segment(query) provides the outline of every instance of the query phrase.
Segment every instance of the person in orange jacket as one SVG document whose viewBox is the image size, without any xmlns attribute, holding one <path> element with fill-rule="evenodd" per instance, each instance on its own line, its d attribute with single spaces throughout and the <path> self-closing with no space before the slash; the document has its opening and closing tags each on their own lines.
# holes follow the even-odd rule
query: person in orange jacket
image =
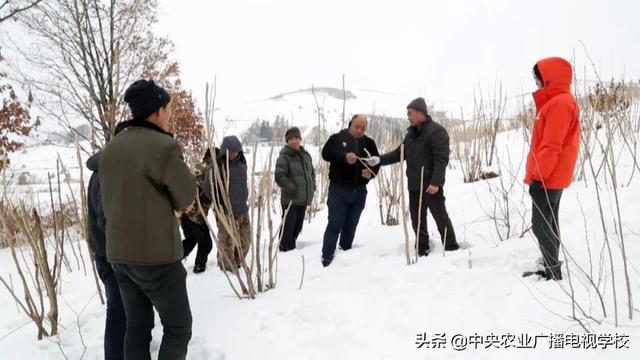
<svg viewBox="0 0 640 360">
<path fill-rule="evenodd" d="M 533 127 L 530 150 L 527 159 L 525 183 L 529 185 L 529 192 L 532 198 L 532 230 L 538 241 L 542 256 L 543 268 L 533 272 L 528 272 L 522 275 L 536 274 L 548 280 L 562 280 L 561 263 L 558 258 L 560 241 L 560 235 L 558 213 L 562 191 L 571 184 L 578 155 L 580 139 L 579 110 L 575 99 L 570 90 L 572 78 L 572 66 L 567 60 L 557 57 L 552 57 L 538 61 L 533 68 L 534 77 L 539 90 L 533 93 L 537 114 Z"/>
</svg>

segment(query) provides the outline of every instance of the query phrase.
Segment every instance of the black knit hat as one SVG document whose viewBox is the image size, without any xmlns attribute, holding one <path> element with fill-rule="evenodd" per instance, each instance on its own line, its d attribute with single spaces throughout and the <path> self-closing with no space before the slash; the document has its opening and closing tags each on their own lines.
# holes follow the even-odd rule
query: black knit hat
<svg viewBox="0 0 640 360">
<path fill-rule="evenodd" d="M 407 109 L 413 109 L 417 111 L 421 112 L 425 114 L 425 116 L 428 116 L 428 112 L 426 103 L 424 99 L 425 98 L 420 97 L 413 100 L 407 105 Z"/>
<path fill-rule="evenodd" d="M 301 136 L 300 130 L 296 127 L 291 127 L 293 128 L 288 129 L 285 134 L 285 140 L 287 143 L 289 139 L 295 137 L 299 138 L 299 139 L 303 138 Z"/>
<path fill-rule="evenodd" d="M 124 97 L 125 102 L 128 103 L 134 120 L 144 120 L 160 108 L 165 106 L 170 102 L 171 98 L 167 91 L 161 87 L 157 86 L 153 80 L 136 80 L 126 91 Z"/>
</svg>

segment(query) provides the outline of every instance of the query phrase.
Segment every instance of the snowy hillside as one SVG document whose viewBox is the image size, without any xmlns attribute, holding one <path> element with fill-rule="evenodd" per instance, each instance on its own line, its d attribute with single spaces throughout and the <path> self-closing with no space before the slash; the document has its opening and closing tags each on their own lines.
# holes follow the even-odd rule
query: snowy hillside
<svg viewBox="0 0 640 360">
<path fill-rule="evenodd" d="M 347 90 L 352 97 L 347 97 L 346 102 L 342 100 L 342 90 L 338 89 L 328 92 L 322 88 L 315 91 L 315 98 L 310 89 L 305 89 L 274 96 L 268 99 L 239 104 L 219 105 L 214 115 L 216 125 L 222 135 L 239 134 L 257 119 L 273 122 L 277 116 L 283 117 L 292 126 L 296 126 L 309 130 L 313 127 L 318 125 L 318 105 L 322 110 L 326 121 L 323 125 L 330 133 L 342 129 L 342 120 L 343 102 L 345 107 L 346 121 L 354 114 L 361 113 L 383 115 L 402 118 L 406 116 L 406 105 L 411 99 L 401 95 L 369 90 Z"/>
<path fill-rule="evenodd" d="M 634 320 L 628 320 L 621 261 L 615 261 L 619 327 L 614 326 L 611 268 L 605 255 L 600 210 L 592 181 L 577 182 L 564 193 L 560 210 L 561 228 L 565 249 L 575 262 L 565 260 L 575 281 L 547 282 L 521 276 L 522 272 L 533 268 L 539 252 L 531 231 L 526 231 L 530 220 L 530 203 L 526 187 L 521 184 L 523 160 L 527 147 L 519 130 L 498 135 L 498 150 L 502 178 L 468 184 L 463 183 L 460 162 L 452 161 L 445 189 L 449 211 L 459 240 L 466 245 L 465 249 L 444 254 L 433 221 L 428 218 L 433 252 L 414 265 L 406 266 L 402 226 L 381 226 L 374 182 L 368 186 L 367 206 L 360 221 L 353 249 L 347 252 L 339 251 L 330 267 L 324 269 L 320 263 L 320 253 L 327 214 L 325 209 L 304 225 L 297 250 L 279 255 L 277 288 L 258 295 L 256 300 L 237 300 L 216 264 L 215 255 L 210 256 L 207 271 L 197 275 L 192 273 L 193 256 L 187 259 L 187 282 L 194 323 L 188 359 L 410 359 L 443 358 L 540 359 L 637 359 L 640 334 L 638 305 L 633 310 Z M 70 272 L 65 271 L 62 277 L 60 315 L 62 329 L 59 337 L 36 342 L 34 326 L 16 306 L 4 288 L 0 288 L 0 353 L 3 358 L 64 359 L 101 359 L 105 309 L 98 301 L 93 278 L 73 263 Z M 622 215 L 621 226 L 627 247 L 631 288 L 634 294 L 640 294 L 640 225 L 637 215 L 640 210 L 640 178 L 636 175 L 628 186 L 618 188 Z M 514 184 L 509 196 L 512 232 L 508 239 L 501 241 L 496 233 L 496 223 L 491 219 L 496 201 L 493 194 L 504 180 Z M 25 163 L 43 167 L 54 162 L 58 151 L 66 162 L 75 164 L 74 152 L 44 147 L 13 156 L 12 161 L 18 167 Z M 577 264 L 597 279 L 609 312 L 604 317 L 595 291 L 581 279 Z M 571 292 L 588 317 L 587 326 L 593 333 L 589 336 L 573 318 Z M 7 277 L 10 273 L 16 286 L 17 279 L 9 251 L 0 249 L 0 275 Z M 602 183 L 599 190 L 607 218 L 613 219 L 612 186 Z M 618 166 L 620 178 L 628 179 L 634 169 L 632 159 L 623 156 Z M 157 354 L 162 331 L 157 318 L 151 350 Z M 267 160 L 269 148 L 259 148 L 259 170 Z M 609 238 L 615 239 L 616 228 L 610 219 L 607 224 Z M 613 256 L 620 258 L 620 246 L 613 246 Z M 593 340 L 596 348 L 586 348 Z M 86 257 L 85 242 L 80 242 Z M 538 340 L 534 350 L 532 339 Z"/>
</svg>

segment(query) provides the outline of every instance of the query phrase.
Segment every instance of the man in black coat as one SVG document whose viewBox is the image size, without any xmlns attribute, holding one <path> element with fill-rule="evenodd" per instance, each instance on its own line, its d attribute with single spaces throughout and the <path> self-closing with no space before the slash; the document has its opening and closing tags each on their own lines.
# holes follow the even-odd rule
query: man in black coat
<svg viewBox="0 0 640 360">
<path fill-rule="evenodd" d="M 324 235 L 322 253 L 322 263 L 325 267 L 329 265 L 333 259 L 338 239 L 340 236 L 340 248 L 347 251 L 351 248 L 361 213 L 365 206 L 367 193 L 366 185 L 377 173 L 379 166 L 365 166 L 360 159 L 379 155 L 377 147 L 374 141 L 365 135 L 367 124 L 367 118 L 362 115 L 355 115 L 351 120 L 347 129 L 331 136 L 323 147 L 322 156 L 324 160 L 330 162 L 330 170 L 329 175 L 330 183 L 327 203 L 329 211 L 327 228 Z"/>
<path fill-rule="evenodd" d="M 428 113 L 425 100 L 420 97 L 412 101 L 407 107 L 407 115 L 411 125 L 403 141 L 406 164 L 406 172 L 410 201 L 410 213 L 414 232 L 418 233 L 416 241 L 419 255 L 426 256 L 429 252 L 429 236 L 427 228 L 426 210 L 429 209 L 434 219 L 446 250 L 457 250 L 459 247 L 452 224 L 446 209 L 445 198 L 443 188 L 445 181 L 445 174 L 449 159 L 449 136 L 445 128 L 432 120 Z M 378 157 L 373 156 L 366 162 L 371 165 L 387 165 L 400 162 L 401 150 L 400 146 L 393 151 Z M 422 198 L 422 208 L 420 212 L 420 190 L 424 191 Z M 420 217 L 420 230 L 417 232 L 418 224 L 418 217 Z"/>
<path fill-rule="evenodd" d="M 126 327 L 126 316 L 117 281 L 111 266 L 106 257 L 106 220 L 102 206 L 98 168 L 102 151 L 90 156 L 86 163 L 87 168 L 93 172 L 90 178 L 87 191 L 89 242 L 90 249 L 94 254 L 96 270 L 104 286 L 107 303 L 104 342 L 104 359 L 109 360 L 124 360 L 124 339 Z M 120 122 L 114 131 L 116 136 L 127 126 L 127 122 Z"/>
<path fill-rule="evenodd" d="M 198 273 L 205 271 L 209 253 L 212 249 L 213 243 L 205 219 L 211 206 L 211 200 L 205 195 L 203 190 L 205 177 L 207 172 L 207 169 L 213 162 L 210 149 L 207 149 L 201 163 L 197 165 L 194 170 L 194 175 L 196 179 L 196 185 L 198 192 L 198 199 L 203 211 L 204 215 L 200 212 L 200 209 L 197 203 L 186 213 L 181 216 L 181 226 L 185 239 L 182 241 L 185 259 L 190 254 L 197 245 L 198 247 L 193 272 Z"/>
</svg>

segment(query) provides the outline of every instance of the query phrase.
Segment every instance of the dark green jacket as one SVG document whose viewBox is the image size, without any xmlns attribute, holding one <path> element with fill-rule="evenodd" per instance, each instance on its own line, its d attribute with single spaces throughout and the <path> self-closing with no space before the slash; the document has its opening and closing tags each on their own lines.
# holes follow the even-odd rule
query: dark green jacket
<svg viewBox="0 0 640 360">
<path fill-rule="evenodd" d="M 406 163 L 407 186 L 409 191 L 418 191 L 422 188 L 420 183 L 421 175 L 421 170 L 424 166 L 424 177 L 422 187 L 425 191 L 429 185 L 441 187 L 444 185 L 446 169 L 449 161 L 450 150 L 449 145 L 449 136 L 445 128 L 432 120 L 428 120 L 419 127 L 410 126 L 403 141 L 405 147 L 404 152 Z M 380 156 L 381 165 L 389 165 L 400 161 L 400 146 L 393 151 L 387 154 Z"/>
<path fill-rule="evenodd" d="M 174 211 L 183 209 L 192 204 L 196 196 L 196 188 L 195 179 L 184 161 L 180 147 L 170 134 L 165 133 L 158 127 L 145 121 L 136 123 L 115 137 L 104 150 L 99 166 L 99 174 L 103 208 L 106 219 L 106 253 L 109 262 L 142 265 L 154 265 L 174 263 L 182 259 L 184 253 Z"/>
<path fill-rule="evenodd" d="M 276 163 L 275 180 L 278 185 L 281 189 L 281 205 L 288 206 L 290 201 L 294 206 L 306 206 L 311 204 L 316 189 L 315 174 L 311 156 L 302 146 L 299 152 L 292 150 L 289 146 L 285 145 L 281 150 Z"/>
</svg>

